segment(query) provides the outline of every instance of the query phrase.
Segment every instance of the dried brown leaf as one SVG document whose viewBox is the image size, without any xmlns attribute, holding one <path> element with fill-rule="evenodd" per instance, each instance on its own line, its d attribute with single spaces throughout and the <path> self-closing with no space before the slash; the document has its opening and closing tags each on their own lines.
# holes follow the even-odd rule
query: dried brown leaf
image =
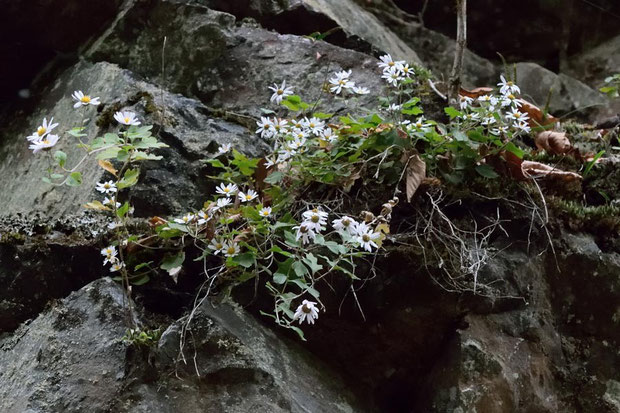
<svg viewBox="0 0 620 413">
<path fill-rule="evenodd" d="M 537 148 L 545 150 L 547 153 L 552 154 L 558 155 L 565 154 L 569 153 L 572 149 L 572 145 L 570 141 L 567 137 L 565 132 L 544 131 L 537 134 L 535 141 Z"/>
<path fill-rule="evenodd" d="M 101 159 L 102 160 L 98 160 L 98 165 L 105 170 L 115 176 L 117 176 L 117 171 L 114 167 L 111 162 L 107 160 Z"/>
<path fill-rule="evenodd" d="M 470 90 L 465 89 L 461 87 L 459 91 L 459 95 L 469 97 L 474 99 L 479 97 L 485 95 L 489 94 L 493 92 L 493 88 L 487 87 L 480 87 Z"/>
<path fill-rule="evenodd" d="M 423 179 L 426 177 L 426 163 L 422 160 L 418 154 L 416 154 L 409 157 L 406 168 L 406 194 L 407 200 L 409 203 L 414 195 Z"/>
<path fill-rule="evenodd" d="M 526 177 L 532 178 L 536 177 L 555 178 L 567 181 L 581 180 L 583 178 L 579 174 L 572 172 L 560 170 L 551 166 L 539 162 L 529 161 L 522 161 L 521 166 L 523 173 Z"/>
</svg>

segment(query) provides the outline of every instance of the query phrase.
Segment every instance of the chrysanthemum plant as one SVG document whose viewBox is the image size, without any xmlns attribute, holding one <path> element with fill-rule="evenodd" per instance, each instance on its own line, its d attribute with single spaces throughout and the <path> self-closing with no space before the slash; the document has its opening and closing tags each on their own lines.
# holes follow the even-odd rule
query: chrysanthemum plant
<svg viewBox="0 0 620 413">
<path fill-rule="evenodd" d="M 399 201 L 403 186 L 407 186 L 407 198 L 411 197 L 408 179 L 413 156 L 425 166 L 421 171 L 457 183 L 472 174 L 493 179 L 499 175 L 485 159 L 506 150 L 521 158 L 523 153 L 513 141 L 516 136 L 529 133 L 528 115 L 519 110 L 518 86 L 502 77 L 499 91 L 474 98 L 462 96 L 458 109 L 449 107 L 444 110 L 451 121 L 446 124 L 424 118 L 421 102 L 416 93 L 424 89 L 430 73 L 385 55 L 379 63 L 387 88 L 376 110 L 361 109 L 358 97 L 371 93 L 367 87 L 356 85 L 352 71 L 338 71 L 322 88 L 322 99 L 341 99 L 352 112 L 341 116 L 318 111 L 319 102 L 307 103 L 285 82 L 270 87 L 276 110 L 262 109 L 265 114 L 258 122 L 257 134 L 271 146 L 271 153 L 262 158 L 250 158 L 226 143 L 207 161 L 217 174 L 209 177 L 219 183 L 212 196 L 201 208 L 167 220 L 159 218 L 151 220 L 166 252 L 160 267 L 176 280 L 186 258 L 186 247 L 197 247 L 200 253 L 194 260 L 202 260 L 208 295 L 214 285 L 234 285 L 253 280 L 262 283 L 274 298 L 273 312 L 266 314 L 282 326 L 293 329 L 303 337 L 295 322 L 313 324 L 324 307 L 320 297 L 321 283 L 336 275 L 355 282 L 363 276 L 358 270 L 360 263 L 366 261 L 364 274 L 375 272 L 373 256 L 380 252 L 388 235 L 392 210 Z M 88 203 L 87 207 L 111 213 L 116 218 L 112 225 L 118 241 L 103 250 L 104 264 L 111 264 L 111 271 L 121 271 L 126 282 L 143 283 L 154 269 L 149 262 L 136 264 L 130 274 L 125 264 L 124 247 L 140 238 L 129 234 L 125 224 L 131 205 L 117 201 L 118 191 L 136 184 L 139 174 L 136 162 L 161 159 L 148 151 L 165 146 L 150 134 L 151 127 L 140 127 L 134 113 L 118 112 L 115 119 L 130 128 L 78 144 L 86 151 L 85 158 L 92 156 L 115 178 L 98 184 L 96 189 L 110 197 Z M 71 184 L 80 181 L 75 170 L 66 168 L 66 155 L 57 152 L 54 156 L 60 169 L 70 174 L 68 179 L 50 173 L 48 180 Z M 83 136 L 81 127 L 69 132 L 80 140 Z M 75 94 L 76 106 L 88 105 L 81 96 Z"/>
</svg>

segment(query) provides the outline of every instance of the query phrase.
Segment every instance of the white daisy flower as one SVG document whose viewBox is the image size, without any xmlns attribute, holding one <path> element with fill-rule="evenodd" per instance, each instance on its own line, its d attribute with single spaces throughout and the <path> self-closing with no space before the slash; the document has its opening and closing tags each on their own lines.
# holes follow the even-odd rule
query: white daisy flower
<svg viewBox="0 0 620 413">
<path fill-rule="evenodd" d="M 51 148 L 51 147 L 55 146 L 59 139 L 59 136 L 57 135 L 48 134 L 40 140 L 33 141 L 32 145 L 29 145 L 29 149 L 33 150 L 33 153 L 37 153 L 42 150 Z"/>
<path fill-rule="evenodd" d="M 506 114 L 506 118 L 512 120 L 516 123 L 521 122 L 525 122 L 529 119 L 529 115 L 526 113 L 521 112 L 516 108 L 512 108 L 512 110 Z"/>
<path fill-rule="evenodd" d="M 426 123 L 425 124 L 425 120 L 424 116 L 421 116 L 413 123 L 412 124 L 415 128 L 420 129 L 422 130 L 431 126 L 430 124 Z"/>
<path fill-rule="evenodd" d="M 195 219 L 195 215 L 191 213 L 188 213 L 180 218 L 173 219 L 175 220 L 173 221 L 179 224 L 184 224 L 186 225 L 190 223 Z"/>
<path fill-rule="evenodd" d="M 243 202 L 248 202 L 253 200 L 258 197 L 258 196 L 257 192 L 251 189 L 250 189 L 246 192 L 248 193 L 239 192 L 238 196 L 242 203 Z"/>
<path fill-rule="evenodd" d="M 357 235 L 356 240 L 360 245 L 360 247 L 369 252 L 371 252 L 373 248 L 378 248 L 377 244 L 374 241 L 380 238 L 380 233 L 373 231 L 367 224 L 362 222 L 357 225 L 356 230 Z"/>
<path fill-rule="evenodd" d="M 293 229 L 296 229 L 296 240 L 301 240 L 303 244 L 309 243 L 310 241 L 315 239 L 316 235 L 316 233 L 310 228 L 306 222 L 304 222 L 298 226 L 294 226 Z"/>
<path fill-rule="evenodd" d="M 504 76 L 500 74 L 500 83 L 497 84 L 497 86 L 500 86 L 500 93 L 504 95 L 509 94 L 520 94 L 520 89 L 514 82 L 506 80 Z"/>
<path fill-rule="evenodd" d="M 265 159 L 264 167 L 269 168 L 276 165 L 277 163 L 277 159 L 274 157 L 276 156 L 270 156 L 266 158 Z"/>
<path fill-rule="evenodd" d="M 99 97 L 92 98 L 90 95 L 85 95 L 82 91 L 78 90 L 73 92 L 72 97 L 76 102 L 73 107 L 77 108 L 81 106 L 95 105 L 96 106 L 100 104 Z"/>
<path fill-rule="evenodd" d="M 393 112 L 398 112 L 402 109 L 402 105 L 394 104 L 390 104 L 387 109 L 388 111 Z"/>
<path fill-rule="evenodd" d="M 198 217 L 197 223 L 198 225 L 202 225 L 206 223 L 212 218 L 208 213 L 203 210 L 200 210 L 197 214 L 197 219 Z"/>
<path fill-rule="evenodd" d="M 128 126 L 132 125 L 136 126 L 141 124 L 141 123 L 137 118 L 135 113 L 134 112 L 126 111 L 120 111 L 115 113 L 114 118 L 119 124 L 128 125 Z"/>
<path fill-rule="evenodd" d="M 266 138 L 270 138 L 276 133 L 274 124 L 272 120 L 267 117 L 261 117 L 261 121 L 257 121 L 258 128 L 256 131 L 256 133 L 261 135 L 261 137 Z"/>
<path fill-rule="evenodd" d="M 232 204 L 232 200 L 230 198 L 226 197 L 227 198 L 222 198 L 218 199 L 216 203 L 215 210 L 216 211 L 222 208 L 224 208 Z"/>
<path fill-rule="evenodd" d="M 330 86 L 330 90 L 332 93 L 339 94 L 341 93 L 343 89 L 349 89 L 355 87 L 355 82 L 350 81 L 349 77 L 351 74 L 351 70 L 347 71 L 336 72 L 334 78 L 329 79 Z"/>
<path fill-rule="evenodd" d="M 288 145 L 290 149 L 295 150 L 297 150 L 303 147 L 307 141 L 305 137 L 301 137 L 303 138 L 295 138 L 295 140 L 294 141 L 289 143 Z"/>
<path fill-rule="evenodd" d="M 113 198 L 105 197 L 102 203 L 104 206 L 108 206 L 112 207 L 116 206 L 116 208 L 120 208 L 121 205 L 123 205 L 119 202 L 115 202 L 115 200 Z"/>
<path fill-rule="evenodd" d="M 237 243 L 232 242 L 229 244 L 225 244 L 225 248 L 224 246 L 223 253 L 228 257 L 233 257 L 240 253 L 240 249 Z"/>
<path fill-rule="evenodd" d="M 473 99 L 473 98 L 465 96 L 459 95 L 459 108 L 462 110 L 467 108 L 472 105 Z"/>
<path fill-rule="evenodd" d="M 505 95 L 504 94 L 501 100 L 501 105 L 502 107 L 511 106 L 519 107 L 522 105 L 521 103 L 515 95 L 511 93 L 509 93 Z"/>
<path fill-rule="evenodd" d="M 370 91 L 369 89 L 365 87 L 360 87 L 356 86 L 352 88 L 352 91 L 356 94 L 361 95 L 365 95 L 370 93 Z"/>
<path fill-rule="evenodd" d="M 117 250 L 115 246 L 111 245 L 101 249 L 100 254 L 109 259 L 113 258 L 117 256 Z"/>
<path fill-rule="evenodd" d="M 481 123 L 483 125 L 490 125 L 496 123 L 496 121 L 497 121 L 493 115 L 490 114 L 482 118 Z"/>
<path fill-rule="evenodd" d="M 232 148 L 232 145 L 230 144 L 224 144 L 220 146 L 219 146 L 217 155 L 218 154 L 219 155 L 229 152 Z"/>
<path fill-rule="evenodd" d="M 518 121 L 520 122 L 514 122 L 516 123 L 512 125 L 518 130 L 521 131 L 528 133 L 532 130 L 526 121 Z"/>
<path fill-rule="evenodd" d="M 288 121 L 284 119 L 278 119 L 274 118 L 273 125 L 276 134 L 282 133 L 287 131 L 287 127 Z"/>
<path fill-rule="evenodd" d="M 346 216 L 342 217 L 342 218 L 332 221 L 332 225 L 335 230 L 339 231 L 346 232 L 351 235 L 356 235 L 356 230 L 358 223 L 353 218 Z"/>
<path fill-rule="evenodd" d="M 297 308 L 293 318 L 294 320 L 298 320 L 301 325 L 306 320 L 308 324 L 314 324 L 315 320 L 319 318 L 319 311 L 317 307 L 315 302 L 312 302 L 307 300 L 303 300 L 301 305 Z"/>
<path fill-rule="evenodd" d="M 490 130 L 491 134 L 496 135 L 506 134 L 508 131 L 508 127 L 504 126 L 498 126 L 497 128 Z"/>
<path fill-rule="evenodd" d="M 316 136 L 319 136 L 322 132 L 323 131 L 325 126 L 325 122 L 315 117 L 313 117 L 309 119 L 306 117 L 302 122 L 305 128 L 309 130 L 310 132 Z"/>
<path fill-rule="evenodd" d="M 43 139 L 43 137 L 50 133 L 54 128 L 58 126 L 58 123 L 53 123 L 53 117 L 51 117 L 49 123 L 45 117 L 42 123 L 33 134 L 27 137 L 27 140 L 31 142 L 35 142 Z"/>
<path fill-rule="evenodd" d="M 324 139 L 331 143 L 335 143 L 338 139 L 338 135 L 334 133 L 332 129 L 328 127 L 324 129 L 322 135 Z"/>
<path fill-rule="evenodd" d="M 100 182 L 96 184 L 96 190 L 102 193 L 108 194 L 111 193 L 115 193 L 117 192 L 117 188 L 115 183 L 111 180 L 110 181 L 104 182 Z"/>
<path fill-rule="evenodd" d="M 272 208 L 270 207 L 264 207 L 259 210 L 259 215 L 262 217 L 270 217 L 272 212 Z"/>
<path fill-rule="evenodd" d="M 384 71 L 390 70 L 392 68 L 399 70 L 405 65 L 405 61 L 394 61 L 390 54 L 387 54 L 380 57 L 380 62 L 377 63 L 380 68 L 384 69 Z"/>
<path fill-rule="evenodd" d="M 225 242 L 218 238 L 214 237 L 211 241 L 211 242 L 208 246 L 209 249 L 213 250 L 213 253 L 216 254 L 223 253 L 226 247 L 227 246 Z"/>
<path fill-rule="evenodd" d="M 400 66 L 399 69 L 400 70 L 402 75 L 407 78 L 410 78 L 410 76 L 415 74 L 414 69 L 408 66 L 410 65 L 406 64 L 403 64 L 405 65 Z"/>
<path fill-rule="evenodd" d="M 311 219 L 313 216 L 318 215 L 323 224 L 325 224 L 328 216 L 328 213 L 324 211 L 319 207 L 318 207 L 306 211 L 302 214 L 303 218 L 307 220 Z"/>
<path fill-rule="evenodd" d="M 110 272 L 115 272 L 119 271 L 126 266 L 124 265 L 126 264 L 119 262 L 121 261 L 116 261 L 118 262 L 113 263 L 111 267 L 110 268 Z"/>
<path fill-rule="evenodd" d="M 282 83 L 279 87 L 275 82 L 273 87 L 268 87 L 274 92 L 272 95 L 270 101 L 280 105 L 283 99 L 293 94 L 293 90 L 291 86 L 287 87 L 284 79 Z"/>
<path fill-rule="evenodd" d="M 403 80 L 404 80 L 404 78 L 401 73 L 396 67 L 393 66 L 385 70 L 382 75 L 382 78 L 386 80 L 387 83 L 395 87 L 397 87 L 399 82 Z"/>
<path fill-rule="evenodd" d="M 238 188 L 237 185 L 233 184 L 226 184 L 222 183 L 217 187 L 216 188 L 216 193 L 229 197 L 237 192 Z"/>
<path fill-rule="evenodd" d="M 465 120 L 470 121 L 474 121 L 478 120 L 480 116 L 478 113 L 473 112 L 471 113 L 467 113 L 462 116 L 462 119 Z"/>
</svg>

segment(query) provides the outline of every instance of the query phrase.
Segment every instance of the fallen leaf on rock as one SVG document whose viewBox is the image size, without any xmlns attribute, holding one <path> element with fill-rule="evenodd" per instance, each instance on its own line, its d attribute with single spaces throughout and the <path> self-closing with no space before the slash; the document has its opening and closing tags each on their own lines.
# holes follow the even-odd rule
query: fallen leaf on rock
<svg viewBox="0 0 620 413">
<path fill-rule="evenodd" d="M 529 119 L 528 123 L 530 127 L 534 127 L 545 126 L 550 125 L 559 121 L 560 120 L 549 114 L 545 114 L 540 108 L 533 104 L 523 99 L 517 99 L 521 104 L 519 111 L 523 113 L 527 113 L 529 115 Z"/>
<path fill-rule="evenodd" d="M 560 170 L 551 166 L 539 162 L 529 161 L 522 161 L 521 166 L 523 173 L 526 177 L 535 178 L 535 177 L 556 178 L 567 181 L 581 180 L 583 178 L 579 174 L 572 172 Z"/>
<path fill-rule="evenodd" d="M 493 92 L 493 88 L 487 87 L 479 87 L 472 90 L 468 90 L 461 87 L 459 91 L 459 95 L 472 98 L 476 98 L 489 94 Z"/>
<path fill-rule="evenodd" d="M 538 133 L 535 139 L 535 143 L 538 149 L 542 149 L 551 154 L 560 155 L 569 153 L 573 148 L 571 143 L 567 137 L 565 132 L 544 131 L 539 133 Z"/>
</svg>

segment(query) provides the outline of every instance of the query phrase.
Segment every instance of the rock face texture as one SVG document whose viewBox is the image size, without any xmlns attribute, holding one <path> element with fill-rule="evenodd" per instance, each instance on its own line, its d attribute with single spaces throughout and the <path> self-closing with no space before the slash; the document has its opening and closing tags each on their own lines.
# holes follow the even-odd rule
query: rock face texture
<svg viewBox="0 0 620 413">
<path fill-rule="evenodd" d="M 332 71 L 353 69 L 353 80 L 374 92 L 359 99 L 358 106 L 370 106 L 383 86 L 374 55 L 381 51 L 429 67 L 440 77 L 450 68 L 455 42 L 418 24 L 388 1 L 264 0 L 129 0 L 122 2 L 50 1 L 32 12 L 37 23 L 46 16 L 90 19 L 88 33 L 71 32 L 71 26 L 55 28 L 54 36 L 32 40 L 38 46 L 46 40 L 62 52 L 32 85 L 33 97 L 22 105 L 0 109 L 0 350 L 0 411 L 9 413 L 86 412 L 451 412 L 529 412 L 608 413 L 620 411 L 620 244 L 617 233 L 574 232 L 561 227 L 552 228 L 553 249 L 542 229 L 527 233 L 532 218 L 512 209 L 507 234 L 491 241 L 492 258 L 480 272 L 480 282 L 489 285 L 489 295 L 448 292 L 434 278 L 441 268 L 422 268 L 423 258 L 411 249 L 412 238 L 394 246 L 380 264 L 382 272 L 357 293 L 356 301 L 347 296 L 349 286 L 336 285 L 324 304 L 332 310 L 307 332 L 308 343 L 277 330 L 260 313 L 262 303 L 248 299 L 246 310 L 235 304 L 193 304 L 198 279 L 176 285 L 166 278 L 134 289 L 133 314 L 119 285 L 104 276 L 99 251 L 106 243 L 105 222 L 81 211 L 80 205 L 92 199 L 91 189 L 52 188 L 41 180 L 43 157 L 33 157 L 24 140 L 43 118 L 53 116 L 67 130 L 75 118 L 70 93 L 81 89 L 101 98 L 102 105 L 87 110 L 89 132 L 100 135 L 113 130 L 112 113 L 123 108 L 136 112 L 169 147 L 159 151 L 166 161 L 142 166 L 140 183 L 130 192 L 138 217 L 180 213 L 200 206 L 215 184 L 207 178 L 212 172 L 203 160 L 227 142 L 251 156 L 263 153 L 266 145 L 254 132 L 272 83 L 294 78 L 296 90 L 308 101 L 322 100 L 323 110 L 345 116 L 345 102 L 321 94 L 320 87 Z M 598 94 L 581 82 L 533 64 L 518 63 L 517 76 L 524 92 L 541 105 L 552 88 L 551 111 L 567 112 L 601 102 Z M 469 87 L 497 83 L 498 66 L 467 51 L 464 79 Z M 156 346 L 131 345 L 121 340 L 130 326 L 162 330 Z M 592 170 L 609 197 L 618 198 L 618 168 Z M 83 188 L 93 188 L 104 172 L 97 166 L 85 168 Z M 480 215 L 479 208 L 464 201 L 454 216 Z M 322 41 L 300 35 L 342 27 Z M 57 145 L 75 158 L 75 142 L 65 140 Z M 10 3 L 6 14 L 16 18 L 22 11 Z M 614 65 L 609 46 L 600 46 L 610 56 L 606 68 Z M 491 198 L 492 214 L 501 202 Z"/>
</svg>

